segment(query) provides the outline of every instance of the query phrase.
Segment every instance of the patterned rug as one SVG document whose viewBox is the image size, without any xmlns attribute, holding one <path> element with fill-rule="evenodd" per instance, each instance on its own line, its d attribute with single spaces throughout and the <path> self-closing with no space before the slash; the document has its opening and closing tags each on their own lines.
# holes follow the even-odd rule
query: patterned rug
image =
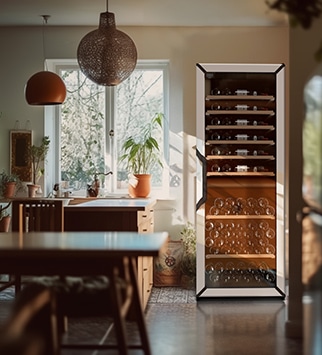
<svg viewBox="0 0 322 355">
<path fill-rule="evenodd" d="M 161 303 L 170 304 L 193 303 L 196 303 L 196 295 L 194 289 L 185 289 L 178 287 L 153 287 L 149 301 L 149 304 Z"/>
</svg>

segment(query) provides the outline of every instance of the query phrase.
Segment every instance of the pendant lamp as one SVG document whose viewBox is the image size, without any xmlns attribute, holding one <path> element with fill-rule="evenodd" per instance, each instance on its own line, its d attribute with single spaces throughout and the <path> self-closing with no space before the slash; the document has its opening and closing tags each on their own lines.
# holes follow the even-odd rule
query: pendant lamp
<svg viewBox="0 0 322 355">
<path fill-rule="evenodd" d="M 100 14 L 99 28 L 90 32 L 84 36 L 79 44 L 77 52 L 77 59 L 81 70 L 85 76 L 97 84 L 107 86 L 114 86 L 119 84 L 127 78 L 128 78 L 135 68 L 137 60 L 137 51 L 134 43 L 130 37 L 123 32 L 116 29 L 114 14 L 107 11 Z"/>
<path fill-rule="evenodd" d="M 29 105 L 58 105 L 63 103 L 66 97 L 66 87 L 63 81 L 60 76 L 55 73 L 46 70 L 38 72 L 31 76 L 27 82 L 25 89 L 25 96 L 26 100 Z M 50 16 L 48 15 L 42 15 L 44 24 L 47 24 L 47 21 Z M 43 49 L 44 47 L 44 33 L 43 35 Z"/>
</svg>

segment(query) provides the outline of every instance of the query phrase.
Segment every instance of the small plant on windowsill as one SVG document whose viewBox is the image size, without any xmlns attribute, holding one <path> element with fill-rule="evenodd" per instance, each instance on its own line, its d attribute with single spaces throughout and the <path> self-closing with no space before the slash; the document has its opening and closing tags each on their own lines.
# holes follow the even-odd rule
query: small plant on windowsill
<svg viewBox="0 0 322 355">
<path fill-rule="evenodd" d="M 31 162 L 32 168 L 32 184 L 28 184 L 29 196 L 30 197 L 34 197 L 36 192 L 39 188 L 38 182 L 40 178 L 44 173 L 44 169 L 45 168 L 41 167 L 41 163 L 45 161 L 49 148 L 50 140 L 48 136 L 44 136 L 42 140 L 40 145 L 39 146 L 33 145 L 30 147 L 29 154 L 29 158 Z"/>
<path fill-rule="evenodd" d="M 188 288 L 195 288 L 196 276 L 196 232 L 194 226 L 189 221 L 184 227 L 180 234 L 181 234 L 181 238 L 183 246 L 183 254 L 181 262 L 181 271 L 182 275 L 181 282 L 182 286 Z"/>
<path fill-rule="evenodd" d="M 129 193 L 131 197 L 146 197 L 149 195 L 151 187 L 150 182 L 152 168 L 156 165 L 163 166 L 161 159 L 161 152 L 158 141 L 158 137 L 162 128 L 163 114 L 161 113 L 156 113 L 148 124 L 143 126 L 142 131 L 134 137 L 132 136 L 126 139 L 122 146 L 123 154 L 120 158 L 119 162 L 125 162 L 127 171 L 132 175 L 129 180 Z"/>
<path fill-rule="evenodd" d="M 22 185 L 21 186 L 21 181 L 18 175 L 11 173 L 7 173 L 3 170 L 1 174 L 0 175 L 0 195 L 4 198 L 10 198 L 14 197 L 16 192 Z"/>
</svg>

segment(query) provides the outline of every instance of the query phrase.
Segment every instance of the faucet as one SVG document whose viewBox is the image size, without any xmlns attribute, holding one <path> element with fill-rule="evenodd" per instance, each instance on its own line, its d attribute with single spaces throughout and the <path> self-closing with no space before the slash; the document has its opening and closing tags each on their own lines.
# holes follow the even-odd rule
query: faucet
<svg viewBox="0 0 322 355">
<path fill-rule="evenodd" d="M 114 172 L 110 171 L 106 173 L 101 173 L 99 172 L 94 174 L 94 180 L 91 185 L 89 184 L 87 184 L 87 195 L 90 197 L 97 197 L 99 193 L 100 183 L 99 178 L 98 180 L 98 175 L 102 175 L 107 176 L 113 174 L 113 173 Z"/>
</svg>

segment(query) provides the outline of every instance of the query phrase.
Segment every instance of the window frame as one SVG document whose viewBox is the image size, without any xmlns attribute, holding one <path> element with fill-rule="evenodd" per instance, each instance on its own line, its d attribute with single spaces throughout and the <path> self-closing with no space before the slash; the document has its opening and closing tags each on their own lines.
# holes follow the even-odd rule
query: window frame
<svg viewBox="0 0 322 355">
<path fill-rule="evenodd" d="M 61 133 L 60 128 L 60 123 L 61 105 L 57 106 L 45 106 L 44 113 L 44 135 L 50 136 L 51 144 L 45 164 L 44 192 L 47 196 L 51 192 L 55 183 L 61 182 L 60 155 L 60 137 Z M 169 60 L 138 60 L 136 69 L 142 69 L 163 70 L 163 85 L 164 93 L 163 97 L 164 115 L 163 133 L 164 137 L 163 144 L 163 149 L 164 155 L 162 185 L 161 187 L 153 187 L 153 195 L 163 195 L 169 193 L 169 106 Z M 106 149 L 105 154 L 108 156 L 106 164 L 112 167 L 113 174 L 110 189 L 112 193 L 126 193 L 125 189 L 121 190 L 116 188 L 117 184 L 117 174 L 113 169 L 117 168 L 117 161 L 115 149 L 113 148 L 112 139 L 109 139 L 111 131 L 115 129 L 115 111 L 114 109 L 115 87 L 105 87 L 106 95 L 105 116 L 106 120 L 105 125 L 105 143 Z M 47 59 L 45 64 L 47 69 L 60 75 L 61 70 L 73 68 L 80 69 L 76 59 Z"/>
</svg>

